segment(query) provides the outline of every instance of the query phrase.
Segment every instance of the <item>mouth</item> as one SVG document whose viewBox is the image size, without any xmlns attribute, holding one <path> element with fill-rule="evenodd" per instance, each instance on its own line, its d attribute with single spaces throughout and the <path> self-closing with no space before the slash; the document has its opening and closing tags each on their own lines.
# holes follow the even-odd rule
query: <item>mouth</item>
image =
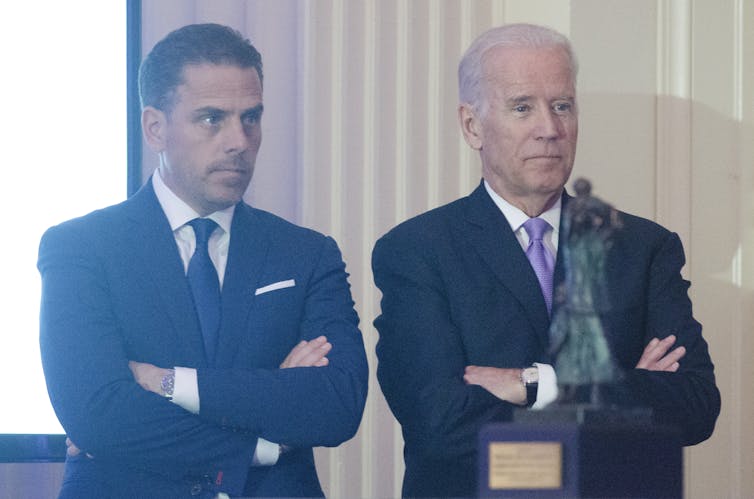
<svg viewBox="0 0 754 499">
<path fill-rule="evenodd" d="M 232 174 L 239 175 L 248 175 L 251 169 L 248 165 L 244 165 L 236 163 L 232 164 L 217 164 L 210 167 L 209 172 L 210 173 Z"/>
<path fill-rule="evenodd" d="M 527 161 L 554 162 L 561 161 L 563 157 L 559 155 L 533 155 L 535 156 L 530 156 L 524 159 Z"/>
<path fill-rule="evenodd" d="M 214 168 L 210 170 L 210 173 L 227 173 L 234 174 L 243 175 L 247 174 L 249 170 L 248 169 L 236 168 Z"/>
</svg>

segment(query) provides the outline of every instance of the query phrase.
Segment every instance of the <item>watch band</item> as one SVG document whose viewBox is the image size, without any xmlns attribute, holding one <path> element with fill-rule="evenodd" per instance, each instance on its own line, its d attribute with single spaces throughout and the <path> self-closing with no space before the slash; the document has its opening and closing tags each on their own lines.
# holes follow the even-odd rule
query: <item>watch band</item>
<svg viewBox="0 0 754 499">
<path fill-rule="evenodd" d="M 526 392 L 527 394 L 526 407 L 529 408 L 533 406 L 536 401 L 538 389 L 538 382 L 530 382 L 525 384 Z"/>
<path fill-rule="evenodd" d="M 165 397 L 172 399 L 174 391 L 175 375 L 175 371 L 172 369 L 170 369 L 168 374 L 162 377 L 161 382 L 161 388 L 163 392 Z"/>
<path fill-rule="evenodd" d="M 534 366 L 527 368 L 521 370 L 520 379 L 526 390 L 526 401 L 525 406 L 528 408 L 533 406 L 537 399 L 538 387 L 538 369 L 535 364 Z"/>
</svg>

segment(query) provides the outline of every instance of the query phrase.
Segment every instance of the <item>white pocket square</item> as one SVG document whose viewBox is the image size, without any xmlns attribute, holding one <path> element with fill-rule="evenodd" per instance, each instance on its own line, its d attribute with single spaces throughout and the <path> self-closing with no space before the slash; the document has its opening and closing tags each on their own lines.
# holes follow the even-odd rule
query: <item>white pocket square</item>
<svg viewBox="0 0 754 499">
<path fill-rule="evenodd" d="M 256 296 L 272 291 L 276 290 L 295 286 L 295 279 L 289 279 L 282 281 L 276 282 L 263 287 L 258 288 L 255 292 L 255 296 Z"/>
</svg>

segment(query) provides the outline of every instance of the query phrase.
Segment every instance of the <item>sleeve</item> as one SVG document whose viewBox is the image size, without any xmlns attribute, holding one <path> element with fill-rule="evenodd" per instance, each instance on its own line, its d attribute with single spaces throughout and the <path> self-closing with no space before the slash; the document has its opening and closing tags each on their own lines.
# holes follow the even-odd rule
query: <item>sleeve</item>
<svg viewBox="0 0 754 499">
<path fill-rule="evenodd" d="M 295 447 L 336 446 L 355 435 L 361 420 L 367 394 L 368 372 L 366 357 L 343 260 L 335 242 L 330 238 L 321 238 L 321 243 L 313 256 L 314 265 L 306 285 L 299 338 L 312 339 L 324 334 L 332 345 L 328 366 L 280 369 L 198 369 L 198 376 L 201 405 L 201 417 L 219 424 L 251 432 L 267 440 Z"/>
<path fill-rule="evenodd" d="M 173 395 L 171 401 L 177 405 L 194 414 L 199 414 L 200 404 L 198 390 L 197 374 L 196 369 L 175 366 L 174 370 L 175 374 L 175 386 Z M 278 460 L 280 452 L 280 447 L 278 444 L 259 438 L 257 443 L 252 462 L 253 466 L 270 466 L 276 464 Z"/>
<path fill-rule="evenodd" d="M 685 259 L 681 242 L 676 234 L 668 233 L 655 250 L 649 269 L 649 282 L 646 296 L 647 320 L 643 340 L 645 346 L 652 337 L 665 337 L 673 333 L 677 337 L 676 346 L 684 346 L 687 352 L 680 362 L 680 369 L 675 373 L 657 372 L 640 369 L 628 371 L 625 382 L 632 403 L 646 405 L 652 408 L 658 421 L 680 428 L 684 445 L 696 444 L 708 438 L 712 434 L 721 406 L 720 394 L 715 382 L 714 367 L 708 352 L 708 346 L 702 335 L 702 325 L 693 318 L 691 302 L 688 295 L 689 282 L 682 278 L 681 272 Z M 639 354 L 633 363 L 638 362 Z"/>
<path fill-rule="evenodd" d="M 75 444 L 98 459 L 111 460 L 171 476 L 222 471 L 227 482 L 234 482 L 236 487 L 242 486 L 256 445 L 256 437 L 231 432 L 205 421 L 156 394 L 143 390 L 135 381 L 129 369 L 124 328 L 113 308 L 111 287 L 121 284 L 109 282 L 97 245 L 89 236 L 93 231 L 69 224 L 50 229 L 41 240 L 38 264 L 42 279 L 42 295 L 40 315 L 40 346 L 44 371 L 51 402 L 62 425 Z"/>
<path fill-rule="evenodd" d="M 513 404 L 499 400 L 481 387 L 464 383 L 463 374 L 468 361 L 460 332 L 451 317 L 448 292 L 431 250 L 426 244 L 403 239 L 392 232 L 378 241 L 373 251 L 372 264 L 375 283 L 382 292 L 381 313 L 374 323 L 379 332 L 377 377 L 389 406 L 401 425 L 407 445 L 416 453 L 435 459 L 454 459 L 471 456 L 476 452 L 477 438 L 480 428 L 488 422 L 510 420 Z"/>
</svg>

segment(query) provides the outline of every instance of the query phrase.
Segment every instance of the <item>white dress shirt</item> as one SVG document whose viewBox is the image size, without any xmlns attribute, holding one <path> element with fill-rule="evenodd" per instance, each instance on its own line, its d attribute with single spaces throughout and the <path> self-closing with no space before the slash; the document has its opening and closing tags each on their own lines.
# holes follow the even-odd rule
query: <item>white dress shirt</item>
<svg viewBox="0 0 754 499">
<path fill-rule="evenodd" d="M 196 245 L 194 230 L 186 223 L 200 216 L 197 212 L 172 192 L 162 179 L 159 168 L 152 177 L 152 183 L 157 198 L 169 222 L 186 272 Z M 220 226 L 212 234 L 208 243 L 209 255 L 217 271 L 221 290 L 223 283 L 230 240 L 230 233 L 235 206 L 215 212 L 207 216 Z M 176 366 L 174 388 L 172 402 L 195 414 L 200 413 L 200 402 L 196 369 Z M 259 438 L 254 455 L 253 465 L 275 465 L 281 451 L 279 445 Z"/>
<path fill-rule="evenodd" d="M 526 251 L 529 243 L 529 237 L 523 225 L 530 217 L 521 210 L 508 202 L 496 193 L 485 180 L 484 185 L 488 193 L 494 202 L 501 211 L 510 225 L 523 250 Z M 538 368 L 539 381 L 536 401 L 531 409 L 536 410 L 543 409 L 557 399 L 558 391 L 556 374 L 552 366 L 547 364 L 535 363 Z M 553 206 L 538 217 L 547 221 L 552 229 L 547 231 L 543 238 L 543 243 L 546 249 L 553 257 L 554 262 L 556 258 L 558 243 L 560 218 L 562 203 L 559 197 L 557 201 Z"/>
</svg>

